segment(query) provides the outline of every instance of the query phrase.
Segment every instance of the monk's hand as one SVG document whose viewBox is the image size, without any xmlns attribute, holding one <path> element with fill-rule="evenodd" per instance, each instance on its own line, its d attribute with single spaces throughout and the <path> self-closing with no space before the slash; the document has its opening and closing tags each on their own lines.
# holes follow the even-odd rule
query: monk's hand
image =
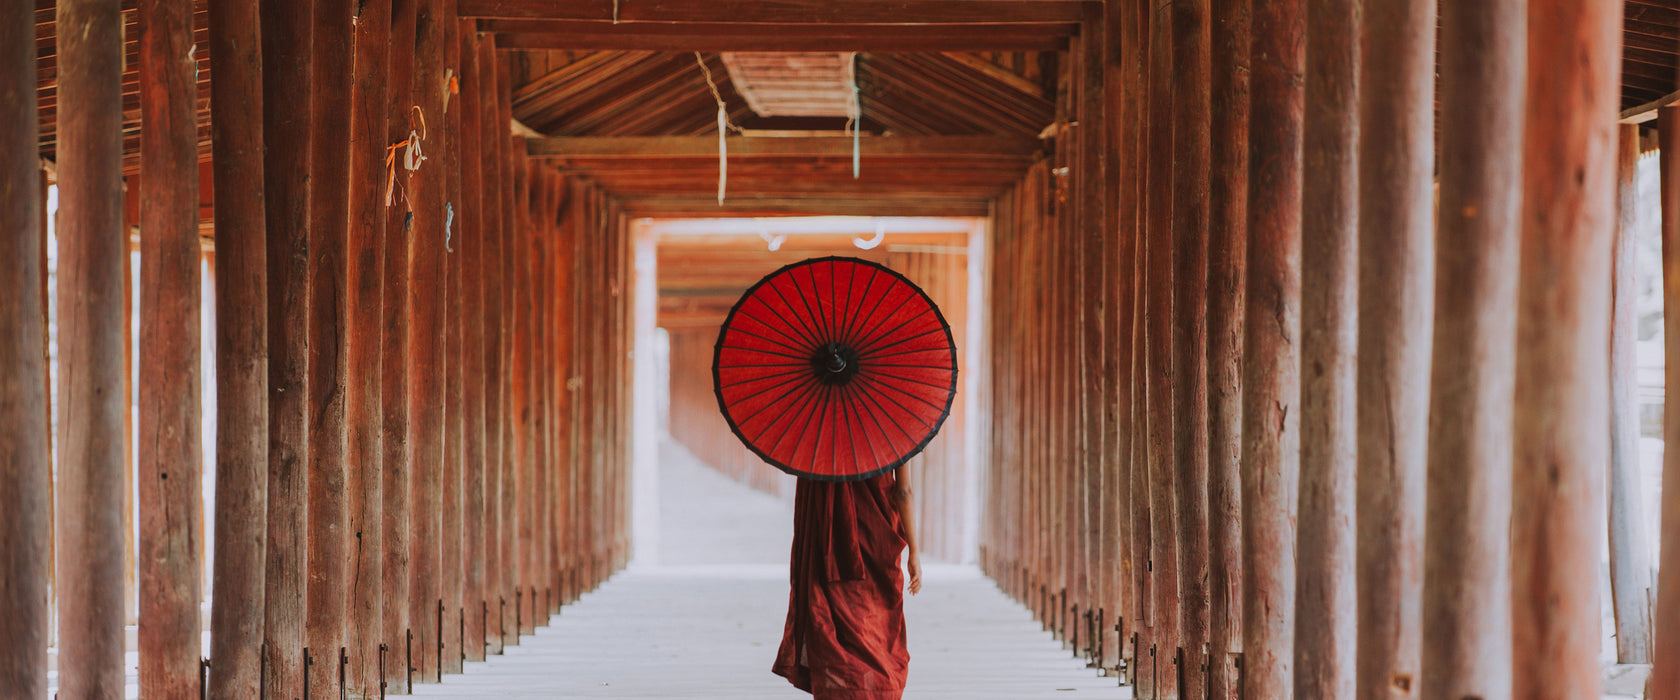
<svg viewBox="0 0 1680 700">
<path fill-rule="evenodd" d="M 922 575 L 918 552 L 912 551 L 908 557 L 907 566 L 909 577 L 908 590 L 913 595 L 918 594 L 922 585 Z"/>
</svg>

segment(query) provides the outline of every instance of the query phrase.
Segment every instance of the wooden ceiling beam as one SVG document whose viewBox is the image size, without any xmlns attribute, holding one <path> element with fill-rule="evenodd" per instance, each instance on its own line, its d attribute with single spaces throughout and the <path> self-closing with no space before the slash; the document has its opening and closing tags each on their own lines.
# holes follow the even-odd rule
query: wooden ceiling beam
<svg viewBox="0 0 1680 700">
<path fill-rule="evenodd" d="M 948 24 L 926 25 L 877 24 L 762 24 L 723 22 L 669 23 L 608 23 L 572 20 L 494 19 L 480 21 L 480 28 L 498 35 L 498 47 L 505 50 L 594 50 L 835 52 L 860 51 L 880 53 L 940 51 L 1055 51 L 1064 49 L 1079 25 L 1067 23 L 1022 24 Z"/>
<path fill-rule="evenodd" d="M 850 0 L 838 3 L 827 0 L 671 0 L 624 3 L 616 8 L 613 0 L 574 0 L 566 3 L 549 0 L 461 0 L 458 13 L 464 18 L 493 19 L 544 19 L 631 23 L 643 22 L 660 23 L 715 22 L 725 19 L 734 23 L 771 24 L 887 24 L 911 25 L 964 23 L 973 24 L 1068 23 L 1082 20 L 1084 2 L 1073 0 Z"/>
<path fill-rule="evenodd" d="M 715 157 L 718 153 L 718 139 L 711 137 L 557 137 L 528 140 L 529 156 L 537 158 L 644 158 Z M 1028 137 L 994 136 L 921 136 L 917 137 L 863 137 L 858 142 L 863 157 L 977 157 L 1028 156 L 1042 148 L 1039 140 Z M 850 137 L 729 137 L 727 146 L 730 157 L 779 156 L 814 157 L 851 155 L 853 142 Z"/>
<path fill-rule="evenodd" d="M 818 216 L 822 215 L 983 217 L 991 214 L 991 199 L 889 199 L 854 197 L 730 197 L 721 205 L 712 197 L 667 197 L 625 198 L 619 200 L 627 215 L 670 218 L 737 217 L 748 216 Z"/>
</svg>

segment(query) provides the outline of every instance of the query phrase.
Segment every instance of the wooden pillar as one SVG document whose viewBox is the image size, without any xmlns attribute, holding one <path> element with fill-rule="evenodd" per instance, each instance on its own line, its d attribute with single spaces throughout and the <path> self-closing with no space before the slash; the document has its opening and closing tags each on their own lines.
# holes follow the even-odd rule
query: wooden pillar
<svg viewBox="0 0 1680 700">
<path fill-rule="evenodd" d="M 1415 696 L 1420 664 L 1424 487 L 1427 449 L 1428 388 L 1433 302 L 1433 138 L 1436 12 L 1435 0 L 1370 0 L 1364 7 L 1360 84 L 1372 87 L 1361 96 L 1359 173 L 1360 205 L 1359 275 L 1358 438 L 1359 465 L 1357 507 L 1359 603 L 1357 697 L 1370 700 Z"/>
<path fill-rule="evenodd" d="M 1643 514 L 1639 443 L 1640 425 L 1636 374 L 1637 292 L 1635 268 L 1638 196 L 1639 126 L 1625 123 L 1619 127 L 1617 171 L 1618 225 L 1613 243 L 1612 316 L 1609 388 L 1611 428 L 1609 472 L 1609 562 L 1618 662 L 1624 664 L 1646 664 L 1651 662 L 1651 568 Z"/>
<path fill-rule="evenodd" d="M 466 425 L 464 417 L 464 355 L 467 321 L 463 316 L 464 228 L 461 176 L 459 85 L 461 59 L 459 25 L 453 2 L 446 2 L 440 19 L 444 28 L 443 62 L 446 76 L 442 124 L 445 146 L 438 163 L 443 166 L 446 178 L 445 239 L 446 272 L 445 307 L 444 454 L 441 475 L 441 563 L 440 594 L 444 609 L 439 641 L 441 650 L 440 673 L 460 673 L 463 669 L 462 641 L 464 636 L 463 571 L 464 438 Z"/>
<path fill-rule="evenodd" d="M 37 83 L 33 4 L 11 3 L 0 17 L 0 118 L 0 147 L 0 200 L 12 204 L 0 210 L 0 298 L 0 367 L 8 368 L 0 378 L 0 468 L 0 491 L 7 494 L 8 505 L 0 513 L 0 575 L 8 584 L 0 590 L 0 685 L 26 698 L 44 697 L 47 693 L 49 609 L 48 591 L 49 547 L 51 536 L 51 474 L 47 378 L 44 274 L 43 198 L 45 185 L 40 169 L 35 91 Z"/>
<path fill-rule="evenodd" d="M 412 640 L 411 665 L 419 681 L 442 681 L 438 661 L 441 566 L 441 488 L 444 418 L 444 316 L 446 195 L 444 105 L 447 92 L 443 53 L 445 17 L 443 0 L 418 0 L 413 77 L 413 103 L 426 123 L 419 138 L 430 160 L 415 170 L 411 180 L 412 231 L 409 264 L 409 301 L 411 316 L 408 329 L 410 485 L 411 586 L 408 604 Z"/>
<path fill-rule="evenodd" d="M 1438 239 L 1453 243 L 1437 247 L 1422 613 L 1421 697 L 1509 698 L 1511 689 L 1509 540 L 1517 248 L 1526 27 L 1510 18 L 1524 16 L 1528 0 L 1497 0 L 1483 3 L 1444 3 L 1441 7 L 1441 128 Z"/>
<path fill-rule="evenodd" d="M 309 258 L 308 375 L 307 572 L 304 637 L 308 652 L 310 697 L 330 698 L 339 694 L 339 670 L 344 631 L 349 568 L 346 534 L 347 509 L 345 443 L 348 326 L 348 250 L 351 95 L 353 73 L 341 63 L 353 50 L 353 0 L 315 0 L 312 20 L 314 25 L 311 97 L 309 200 Z"/>
<path fill-rule="evenodd" d="M 1111 265 L 1107 251 L 1110 233 L 1106 223 L 1109 190 L 1105 186 L 1107 120 L 1104 116 L 1104 86 L 1105 30 L 1102 5 L 1087 5 L 1077 48 L 1077 120 L 1090 126 L 1077 130 L 1078 200 L 1075 240 L 1076 283 L 1073 287 L 1074 329 L 1080 351 L 1075 382 L 1079 421 L 1075 425 L 1080 500 L 1075 505 L 1083 515 L 1075 584 L 1082 613 L 1072 621 L 1077 628 L 1075 656 L 1087 657 L 1095 650 L 1093 617 L 1103 605 L 1112 571 L 1111 550 L 1104 543 L 1105 486 L 1107 455 L 1108 388 L 1113 375 L 1105 342 L 1107 308 L 1111 308 L 1104 277 Z M 941 468 L 940 479 L 960 468 L 960 462 L 952 460 Z M 952 490 L 935 483 L 928 489 L 944 499 Z M 924 522 L 939 523 L 961 510 L 950 507 L 947 512 Z M 945 268 L 932 272 L 942 278 L 950 276 Z M 954 539 L 946 529 L 942 542 Z"/>
<path fill-rule="evenodd" d="M 268 271 L 265 240 L 263 93 L 258 0 L 232 0 L 211 5 L 208 17 L 212 66 L 220 78 L 211 84 L 214 211 L 217 250 L 215 283 L 216 333 L 216 460 L 211 648 L 208 694 L 212 697 L 259 697 L 262 686 L 262 644 L 264 636 L 267 487 L 269 444 L 267 316 Z"/>
<path fill-rule="evenodd" d="M 1529 15 L 1529 67 L 1518 309 L 1511 534 L 1513 595 L 1513 693 L 1522 698 L 1579 698 L 1599 695 L 1600 610 L 1597 593 L 1597 567 L 1604 535 L 1603 465 L 1607 457 L 1609 273 L 1614 221 L 1614 154 L 1621 5 L 1532 0 Z"/>
<path fill-rule="evenodd" d="M 1258 312 L 1245 315 L 1245 352 L 1243 362 L 1242 488 L 1243 586 L 1243 652 L 1241 674 L 1244 698 L 1287 697 L 1291 691 L 1296 569 L 1294 555 L 1299 463 L 1301 228 L 1303 87 L 1305 14 L 1302 0 L 1280 0 L 1253 3 L 1246 304 Z"/>
<path fill-rule="evenodd" d="M 486 643 L 489 654 L 503 651 L 503 618 L 505 575 L 502 554 L 504 523 L 502 508 L 503 462 L 508 448 L 502 438 L 506 403 L 505 323 L 503 218 L 499 153 L 500 135 L 496 108 L 497 62 L 493 35 L 481 35 L 478 56 L 479 82 L 474 88 L 479 106 L 480 132 L 478 167 L 482 178 L 481 211 L 483 216 L 484 238 L 481 272 L 484 284 L 485 364 L 485 566 Z"/>
<path fill-rule="evenodd" d="M 388 134 L 391 21 L 391 0 L 370 0 L 361 6 L 355 19 L 348 192 L 349 220 L 347 247 L 348 340 L 345 406 L 346 428 L 345 458 L 348 505 L 347 540 L 351 585 L 348 592 L 345 640 L 350 665 L 346 672 L 347 692 L 353 697 L 377 696 L 382 635 L 383 486 L 382 413 L 382 336 L 385 277 L 383 263 L 387 222 L 385 196 L 387 173 L 384 163 Z"/>
<path fill-rule="evenodd" d="M 387 693 L 401 694 L 409 692 L 409 601 L 411 593 L 411 457 L 409 447 L 409 404 L 411 371 L 408 365 L 409 330 L 411 322 L 409 261 L 413 235 L 412 218 L 413 178 L 406 165 L 407 146 L 396 147 L 418 133 L 419 127 L 411 108 L 414 103 L 413 77 L 417 0 L 393 0 L 389 61 L 389 111 L 387 115 L 388 143 L 395 147 L 396 168 L 391 169 L 382 264 L 383 272 L 381 357 L 382 517 L 382 576 L 381 586 L 383 665 Z"/>
<path fill-rule="evenodd" d="M 1147 466 L 1150 476 L 1150 512 L 1151 548 L 1148 561 L 1154 576 L 1150 647 L 1153 659 L 1151 669 L 1145 669 L 1140 688 L 1143 698 L 1178 698 L 1176 663 L 1180 626 L 1174 496 L 1174 383 L 1179 379 L 1173 368 L 1172 335 L 1174 254 L 1172 236 L 1173 111 L 1172 46 L 1174 39 L 1170 18 L 1171 5 L 1151 8 L 1147 185 L 1144 234 L 1147 238 L 1146 323 Z"/>
<path fill-rule="evenodd" d="M 1653 671 L 1648 690 L 1649 700 L 1680 700 L 1680 451 L 1664 452 L 1658 590 L 1653 622 L 1655 632 Z M 1680 309 L 1680 114 L 1674 106 L 1659 110 L 1659 127 L 1661 170 L 1662 249 L 1665 346 L 1665 383 L 1680 387 L 1680 313 L 1669 313 L 1665 309 Z M 1680 444 L 1680 411 L 1664 411 L 1664 442 Z"/>
<path fill-rule="evenodd" d="M 185 0 L 150 0 L 140 5 L 142 143 L 141 242 L 142 269 L 139 438 L 139 640 L 140 687 L 148 697 L 188 697 L 199 690 L 201 567 L 202 476 L 200 346 L 200 299 L 199 182 L 196 77 L 191 3 Z"/>
<path fill-rule="evenodd" d="M 306 534 L 308 452 L 308 362 L 309 234 L 308 203 L 310 122 L 313 105 L 310 93 L 314 0 L 263 0 L 261 17 L 264 102 L 264 162 L 269 268 L 268 318 L 269 334 L 269 500 L 264 639 L 265 649 L 265 693 L 274 697 L 301 697 L 304 693 L 305 656 Z"/>
<path fill-rule="evenodd" d="M 502 525 L 501 562 L 503 573 L 503 605 L 502 624 L 503 644 L 519 644 L 520 626 L 521 577 L 519 551 L 519 500 L 518 459 L 522 448 L 518 405 L 515 398 L 520 375 L 515 362 L 520 317 L 517 311 L 518 290 L 515 261 L 519 259 L 519 218 L 514 169 L 509 151 L 509 122 L 506 116 L 511 109 L 509 68 L 506 61 L 496 62 L 496 95 L 492 104 L 496 115 L 492 122 L 493 129 L 487 130 L 496 145 L 494 166 L 500 171 L 499 188 L 502 231 L 502 303 L 504 308 L 503 387 L 504 396 L 501 510 Z"/>
<path fill-rule="evenodd" d="M 1100 662 L 1114 676 L 1125 661 L 1126 640 L 1131 628 L 1129 612 L 1136 597 L 1132 528 L 1132 504 L 1130 446 L 1136 434 L 1130 419 L 1132 368 L 1132 276 L 1130 272 L 1136 255 L 1138 207 L 1135 160 L 1138 116 L 1135 74 L 1139 53 L 1135 2 L 1105 3 L 1104 90 L 1108 128 L 1106 146 L 1110 189 L 1102 195 L 1113 199 L 1107 226 L 1116 232 L 1107 263 L 1107 310 L 1104 342 L 1109 382 L 1107 401 L 1109 439 L 1106 443 L 1105 513 L 1108 517 L 1101 548 L 1112 556 L 1104 570 L 1111 579 L 1102 610 L 1106 615 L 1099 621 L 1104 655 Z M 1005 515 L 995 503 L 982 505 L 982 517 L 996 525 Z M 998 323 L 995 297 L 991 325 Z M 994 479 L 988 489 L 994 493 L 1001 485 Z M 1006 580 L 1001 571 L 991 574 L 1001 582 Z M 998 409 L 992 409 L 995 432 Z M 980 298 L 968 300 L 977 309 Z M 997 349 L 995 341 L 989 351 L 995 356 Z"/>
<path fill-rule="evenodd" d="M 487 556 L 486 533 L 487 396 L 490 383 L 485 373 L 489 306 L 484 302 L 485 278 L 483 267 L 488 233 L 488 217 L 482 206 L 483 175 L 481 150 L 481 80 L 479 66 L 480 45 L 474 20 L 460 20 L 459 34 L 461 58 L 459 106 L 462 187 L 461 210 L 461 250 L 463 274 L 463 305 L 461 317 L 465 332 L 464 369 L 464 445 L 463 556 L 465 567 L 463 594 L 465 625 L 464 653 L 469 661 L 483 661 L 485 656 Z"/>
<path fill-rule="evenodd" d="M 56 517 L 59 648 L 59 693 L 66 697 L 121 697 L 124 684 L 124 543 L 128 538 L 123 528 L 125 441 L 123 430 L 127 395 L 124 391 L 125 270 L 129 261 L 122 221 L 121 75 L 123 71 L 122 22 L 117 0 L 69 0 L 57 4 L 59 127 L 57 156 L 60 188 L 58 302 L 61 424 Z"/>
<path fill-rule="evenodd" d="M 1351 0 L 1312 3 L 1308 8 L 1307 76 L 1304 94 L 1301 259 L 1300 489 L 1298 511 L 1294 678 L 1294 697 L 1351 698 L 1355 690 L 1356 602 L 1355 546 L 1356 400 L 1359 234 L 1359 3 Z"/>
<path fill-rule="evenodd" d="M 512 309 L 515 319 L 513 330 L 512 376 L 513 386 L 510 409 L 513 418 L 514 460 L 513 491 L 509 493 L 515 525 L 512 531 L 514 539 L 515 601 L 517 605 L 516 633 L 521 636 L 533 630 L 529 594 L 531 556 L 534 456 L 533 413 L 531 383 L 533 305 L 530 282 L 531 259 L 535 254 L 530 233 L 530 169 L 509 147 L 507 152 L 512 168 L 514 226 L 509 260 L 512 271 L 509 278 L 514 288 Z M 510 137 L 504 132 L 501 139 L 506 143 Z"/>
<path fill-rule="evenodd" d="M 540 193 L 541 205 L 537 212 L 540 217 L 533 229 L 532 282 L 533 316 L 533 393 L 535 454 L 532 496 L 535 501 L 533 516 L 533 563 L 531 572 L 533 621 L 546 623 L 548 616 L 547 600 L 548 562 L 547 555 L 550 535 L 549 494 L 551 461 L 549 436 L 550 410 L 547 388 L 551 359 L 548 350 L 548 331 L 549 327 L 547 281 L 552 254 L 554 213 L 557 205 L 553 171 L 534 165 L 533 187 Z"/>
<path fill-rule="evenodd" d="M 1209 697 L 1215 700 L 1231 700 L 1239 696 L 1237 658 L 1242 653 L 1242 526 L 1240 470 L 1242 415 L 1241 370 L 1243 351 L 1245 265 L 1247 246 L 1247 204 L 1249 76 L 1249 0 L 1212 0 L 1211 127 L 1207 330 L 1208 335 L 1209 531 L 1210 647 Z"/>
<path fill-rule="evenodd" d="M 1210 8 L 1207 0 L 1182 0 L 1172 5 L 1173 61 L 1173 95 L 1172 245 L 1174 249 L 1173 294 L 1173 372 L 1175 500 L 1179 562 L 1178 591 L 1182 634 L 1179 644 L 1181 697 L 1203 699 L 1207 693 L 1205 668 L 1209 626 L 1208 535 L 1207 329 L 1205 312 L 1207 284 L 1210 141 Z"/>
</svg>

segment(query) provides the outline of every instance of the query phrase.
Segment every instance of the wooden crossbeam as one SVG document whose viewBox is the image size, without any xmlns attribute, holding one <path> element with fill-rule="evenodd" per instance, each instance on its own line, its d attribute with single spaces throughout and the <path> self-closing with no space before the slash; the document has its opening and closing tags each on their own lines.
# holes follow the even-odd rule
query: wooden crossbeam
<svg viewBox="0 0 1680 700">
<path fill-rule="evenodd" d="M 690 137 L 556 137 L 527 139 L 530 156 L 536 158 L 663 158 L 717 156 L 718 139 L 710 136 Z M 998 136 L 928 136 L 924 137 L 864 137 L 859 140 L 859 149 L 863 157 L 974 157 L 1029 156 L 1041 147 L 1038 139 Z M 851 156 L 853 143 L 850 137 L 830 137 L 728 137 L 727 149 L 730 157 L 778 156 L 819 157 Z"/>
<path fill-rule="evenodd" d="M 715 22 L 725 19 L 731 22 L 755 24 L 815 24 L 838 23 L 894 24 L 984 23 L 990 24 L 1078 22 L 1081 18 L 1083 2 L 1068 0 L 926 0 L 851 0 L 840 4 L 823 0 L 728 0 L 671 0 L 647 3 L 625 3 L 617 7 L 612 0 L 579 0 L 560 4 L 546 0 L 463 0 L 459 6 L 460 17 L 485 19 L 512 18 L 582 20 L 601 22 Z"/>
<path fill-rule="evenodd" d="M 1656 100 L 1624 110 L 1620 114 L 1619 122 L 1623 124 L 1637 124 L 1656 120 L 1660 108 L 1680 103 L 1680 92 L 1672 92 Z"/>
<path fill-rule="evenodd" d="M 480 30 L 497 34 L 499 49 L 711 51 L 866 51 L 879 53 L 913 51 L 1054 51 L 1066 48 L 1067 38 L 1077 33 L 1077 23 L 974 23 L 923 25 L 881 24 L 845 24 L 700 22 L 678 23 L 627 22 L 618 24 L 568 19 L 490 19 L 479 21 Z"/>
<path fill-rule="evenodd" d="M 984 199 L 941 199 L 887 200 L 871 197 L 732 197 L 720 205 L 712 198 L 702 196 L 680 197 L 663 196 L 642 198 L 632 197 L 620 199 L 626 213 L 635 216 L 652 216 L 674 218 L 765 216 L 853 215 L 864 216 L 930 216 L 971 217 L 990 216 L 992 203 Z"/>
</svg>

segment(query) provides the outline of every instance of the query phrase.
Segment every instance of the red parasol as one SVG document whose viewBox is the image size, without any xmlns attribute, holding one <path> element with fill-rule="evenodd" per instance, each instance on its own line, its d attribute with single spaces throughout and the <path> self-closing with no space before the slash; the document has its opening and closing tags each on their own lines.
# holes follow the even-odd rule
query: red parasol
<svg viewBox="0 0 1680 700">
<path fill-rule="evenodd" d="M 957 379 L 956 353 L 948 323 L 928 296 L 903 276 L 876 263 L 849 257 L 822 257 L 794 263 L 771 274 L 749 289 L 732 309 L 719 334 L 713 364 L 714 386 L 721 411 L 735 433 L 750 449 L 772 465 L 797 476 L 829 481 L 862 480 L 899 466 L 926 447 L 949 414 Z"/>
</svg>

